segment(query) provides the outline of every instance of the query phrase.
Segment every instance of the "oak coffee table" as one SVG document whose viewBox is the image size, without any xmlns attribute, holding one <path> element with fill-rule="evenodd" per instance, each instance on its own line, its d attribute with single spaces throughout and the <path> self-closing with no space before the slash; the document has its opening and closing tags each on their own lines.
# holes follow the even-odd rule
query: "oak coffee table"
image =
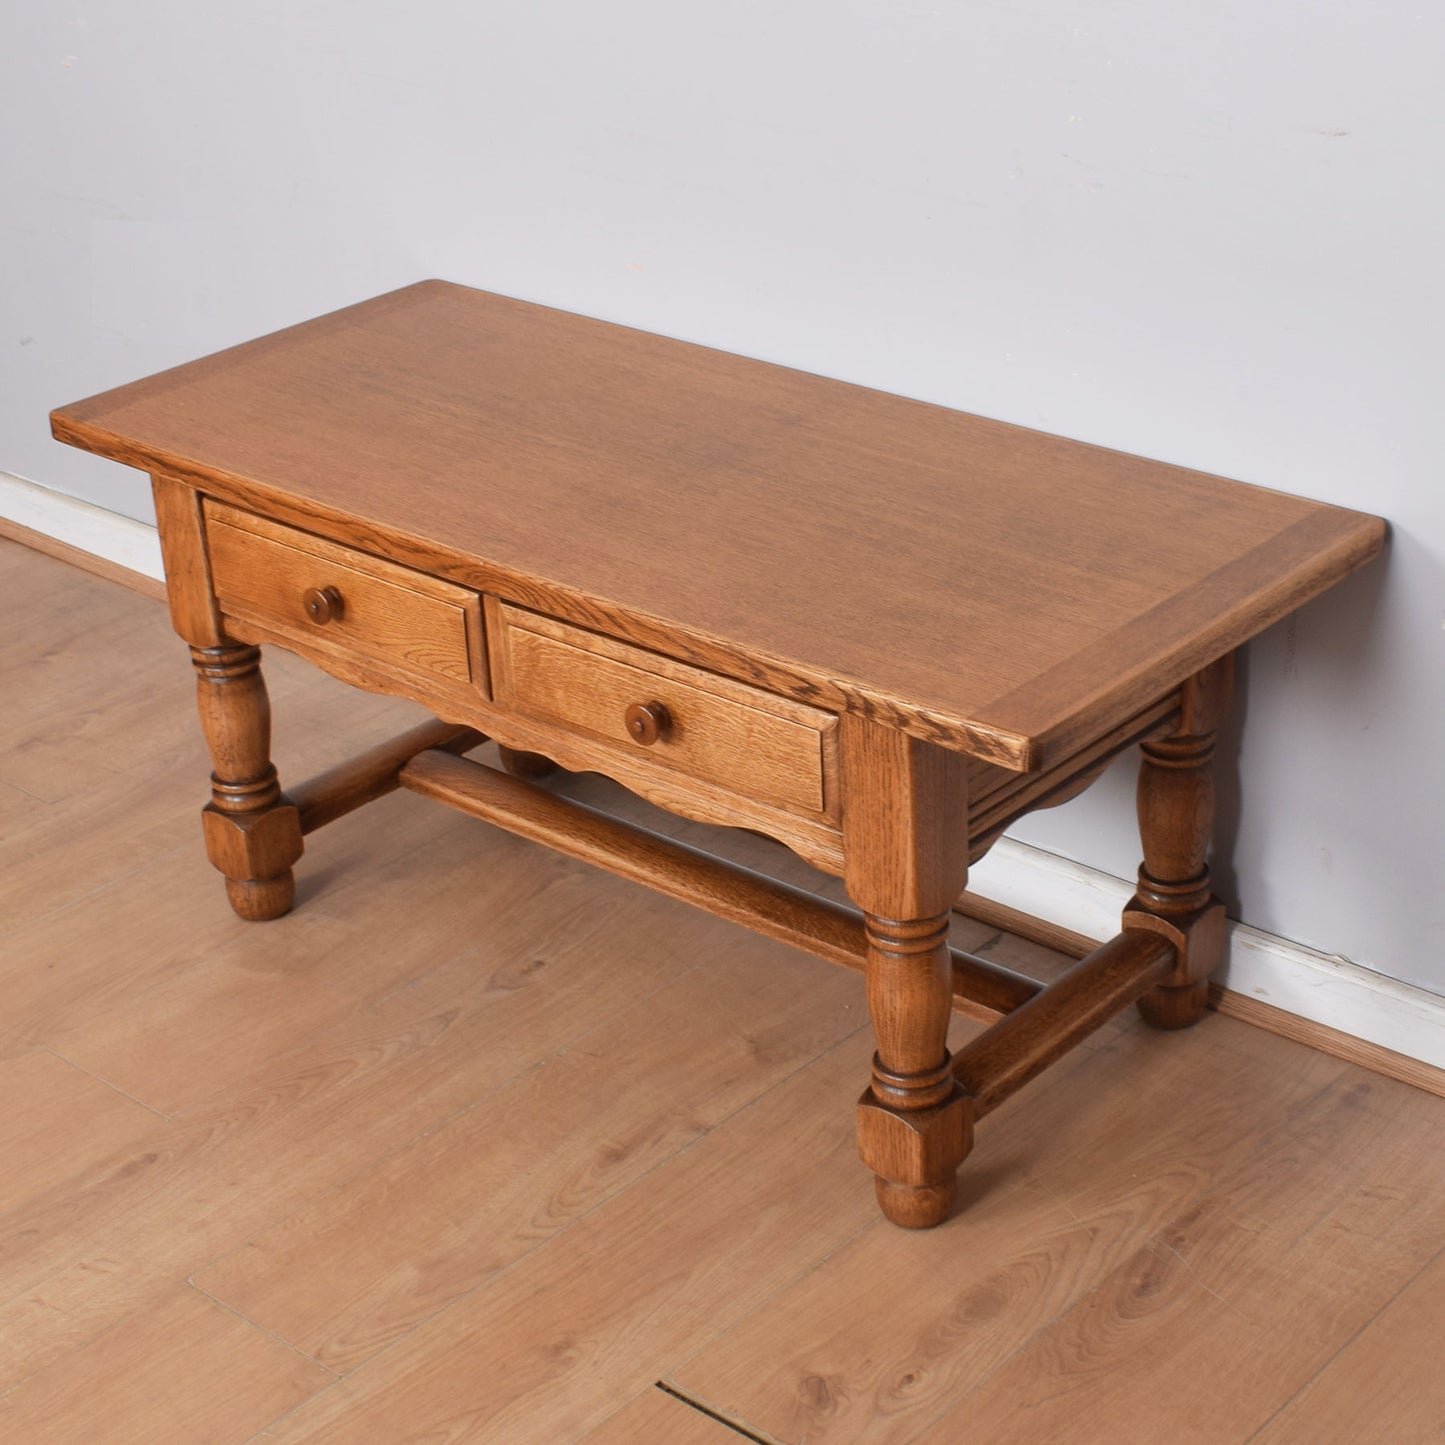
<svg viewBox="0 0 1445 1445">
<path fill-rule="evenodd" d="M 1224 911 L 1210 888 L 1211 754 L 1229 693 L 1232 650 L 1379 553 L 1385 526 L 1376 518 L 432 280 L 57 410 L 56 438 L 151 473 L 174 628 L 190 646 L 214 772 L 203 836 L 237 914 L 258 921 L 287 913 L 304 834 L 400 785 L 834 961 L 863 968 L 877 1051 L 857 1112 L 858 1147 L 888 1219 L 921 1228 L 946 1218 L 975 1121 L 1131 1001 L 1163 1029 L 1197 1022 L 1224 945 Z M 948 923 L 971 864 L 1021 815 L 1068 799 L 1137 745 L 1143 865 L 1119 933 L 1047 987 L 948 946 Z M 353 685 L 417 699 L 438 719 L 286 792 L 272 763 L 259 645 L 279 644 Z M 549 764 L 601 773 L 674 814 L 763 833 L 844 882 L 856 912 L 564 799 L 538 783 Z M 945 1035 L 954 1005 L 996 1023 L 951 1057 Z M 488 737 L 500 744 L 505 772 L 463 756 Z"/>
</svg>

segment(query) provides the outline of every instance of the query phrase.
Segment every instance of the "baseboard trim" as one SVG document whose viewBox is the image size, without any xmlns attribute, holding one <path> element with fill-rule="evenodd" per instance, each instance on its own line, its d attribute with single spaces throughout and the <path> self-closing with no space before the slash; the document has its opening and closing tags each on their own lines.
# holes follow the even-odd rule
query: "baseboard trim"
<svg viewBox="0 0 1445 1445">
<path fill-rule="evenodd" d="M 1441 1097 L 1445 1097 L 1445 1070 L 1355 1036 L 1261 1002 L 1257 999 L 1218 985 L 1212 985 L 1210 1005 L 1218 1012 Z"/>
<path fill-rule="evenodd" d="M 1214 1004 L 1219 1011 L 1445 1097 L 1445 998 L 1238 922 L 1231 926 L 1230 961 L 1215 985 Z M 1130 882 L 1007 837 L 999 841 L 975 871 L 977 888 L 960 899 L 959 911 L 1078 957 L 1117 931 L 1119 912 L 1133 890 Z M 151 596 L 164 597 L 160 551 L 155 528 L 6 473 L 0 473 L 0 533 Z"/>
<path fill-rule="evenodd" d="M 1213 1001 L 1219 1011 L 1445 1097 L 1445 997 L 1384 976 L 1350 961 L 1237 922 L 1230 925 L 1228 961 L 1215 982 Z M 1132 882 L 1005 837 L 976 868 L 973 880 L 980 890 L 961 899 L 959 910 L 1059 950 L 1080 955 L 1117 931 L 1119 914 L 1132 892 Z"/>
<path fill-rule="evenodd" d="M 0 516 L 0 536 L 21 544 L 163 602 L 167 597 L 164 582 L 98 555 L 87 551 Z"/>
<path fill-rule="evenodd" d="M 0 534 L 151 596 L 164 597 L 163 571 L 157 534 L 154 527 L 7 473 L 0 473 Z"/>
</svg>

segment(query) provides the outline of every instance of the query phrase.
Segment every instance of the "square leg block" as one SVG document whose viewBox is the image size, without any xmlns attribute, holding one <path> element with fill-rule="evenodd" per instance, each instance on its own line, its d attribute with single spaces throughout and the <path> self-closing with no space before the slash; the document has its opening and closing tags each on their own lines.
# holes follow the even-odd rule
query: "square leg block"
<svg viewBox="0 0 1445 1445">
<path fill-rule="evenodd" d="M 1160 935 L 1174 944 L 1179 956 L 1175 971 L 1160 985 L 1169 988 L 1184 988 L 1204 983 L 1223 961 L 1227 922 L 1224 905 L 1217 898 L 1195 912 L 1176 919 L 1165 918 L 1141 908 L 1137 895 L 1123 911 L 1122 926 L 1126 929 L 1147 930 Z"/>
<path fill-rule="evenodd" d="M 869 1089 L 860 1098 L 857 1111 L 858 1152 L 865 1165 L 881 1178 L 910 1185 L 930 1184 L 948 1180 L 971 1149 L 973 1140 L 973 1101 L 959 1089 L 941 1105 L 919 1111 L 897 1112 L 879 1103 Z"/>
<path fill-rule="evenodd" d="M 226 814 L 210 803 L 203 809 L 202 818 L 207 856 L 214 867 L 228 878 L 235 880 L 261 880 L 273 878 L 289 869 L 302 854 L 303 844 L 298 811 L 294 805 L 284 803 L 259 813 L 247 815 Z"/>
</svg>

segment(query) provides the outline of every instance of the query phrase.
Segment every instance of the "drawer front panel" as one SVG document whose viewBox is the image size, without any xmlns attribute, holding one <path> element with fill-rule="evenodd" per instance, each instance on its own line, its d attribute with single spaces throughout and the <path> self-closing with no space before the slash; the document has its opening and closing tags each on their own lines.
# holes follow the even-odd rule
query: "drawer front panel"
<svg viewBox="0 0 1445 1445">
<path fill-rule="evenodd" d="M 213 585 L 223 613 L 257 623 L 317 648 L 348 652 L 410 671 L 438 675 L 464 683 L 474 680 L 473 654 L 480 636 L 479 600 L 476 594 L 409 569 L 214 502 L 206 502 L 206 530 Z M 317 593 L 325 595 L 324 620 L 307 611 L 306 599 Z"/>
<path fill-rule="evenodd" d="M 823 816 L 827 811 L 826 777 L 837 721 L 831 714 L 504 603 L 490 609 L 495 699 L 541 720 L 565 726 L 573 734 L 605 742 L 635 765 L 642 764 L 694 777 L 761 803 Z M 664 722 L 654 742 L 644 747 L 628 729 L 628 708 L 661 706 Z"/>
</svg>

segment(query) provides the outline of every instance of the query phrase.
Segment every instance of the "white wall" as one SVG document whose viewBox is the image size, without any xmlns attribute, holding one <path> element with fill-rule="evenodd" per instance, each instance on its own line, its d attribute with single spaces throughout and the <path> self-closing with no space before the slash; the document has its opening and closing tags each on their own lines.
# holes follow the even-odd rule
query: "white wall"
<svg viewBox="0 0 1445 1445">
<path fill-rule="evenodd" d="M 144 517 L 144 480 L 49 441 L 49 407 L 428 274 L 442 276 L 1387 515 L 1395 526 L 1392 556 L 1250 648 L 1243 758 L 1225 785 L 1226 882 L 1247 921 L 1445 993 L 1445 789 L 1435 747 L 1445 736 L 1445 488 L 1441 485 L 1442 191 L 1444 10 L 1405 0 L 1152 0 L 872 0 L 588 0 L 421 3 L 141 0 L 89 6 L 25 0 L 0 21 L 0 468 Z M 1089 798 L 1028 822 L 1021 835 L 1120 874 L 1136 862 L 1129 780 L 1116 770 Z"/>
</svg>

